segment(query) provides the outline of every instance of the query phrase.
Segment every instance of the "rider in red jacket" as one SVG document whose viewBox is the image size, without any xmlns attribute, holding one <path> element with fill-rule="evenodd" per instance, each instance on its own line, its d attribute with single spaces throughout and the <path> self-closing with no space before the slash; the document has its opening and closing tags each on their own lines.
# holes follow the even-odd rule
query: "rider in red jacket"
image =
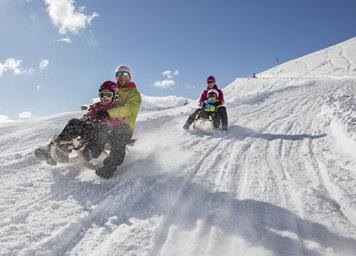
<svg viewBox="0 0 356 256">
<path fill-rule="evenodd" d="M 200 108 L 196 109 L 188 118 L 186 122 L 183 127 L 185 129 L 189 129 L 190 125 L 200 116 L 203 116 L 205 107 L 207 105 L 205 104 L 209 99 L 209 92 L 213 91 L 214 89 L 217 99 L 219 100 L 214 103 L 215 104 L 217 108 L 216 112 L 213 117 L 214 127 L 218 127 L 221 124 L 223 130 L 227 130 L 228 128 L 228 119 L 226 109 L 224 105 L 224 96 L 222 90 L 218 89 L 215 78 L 213 76 L 209 76 L 207 79 L 207 87 L 202 93 L 200 97 L 199 102 L 198 104 Z"/>
</svg>

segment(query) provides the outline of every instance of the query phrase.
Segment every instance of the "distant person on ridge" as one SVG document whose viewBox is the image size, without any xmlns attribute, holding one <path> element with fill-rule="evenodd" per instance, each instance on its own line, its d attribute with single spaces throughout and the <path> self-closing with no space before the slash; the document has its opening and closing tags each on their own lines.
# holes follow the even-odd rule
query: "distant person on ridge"
<svg viewBox="0 0 356 256">
<path fill-rule="evenodd" d="M 221 123 L 222 129 L 226 131 L 228 128 L 228 118 L 225 106 L 223 106 L 224 104 L 224 96 L 222 90 L 218 89 L 215 78 L 213 76 L 209 76 L 207 79 L 207 87 L 202 93 L 199 100 L 198 105 L 200 108 L 196 109 L 188 118 L 186 122 L 183 127 L 185 129 L 189 129 L 190 126 L 199 116 L 206 108 L 208 106 L 210 107 L 211 104 L 207 104 L 210 99 L 209 98 L 209 91 L 212 92 L 212 90 L 216 91 L 217 96 L 216 94 L 217 99 L 213 103 L 216 108 L 216 115 L 214 115 L 215 120 L 212 121 L 214 122 L 218 122 L 220 125 L 220 121 Z"/>
</svg>

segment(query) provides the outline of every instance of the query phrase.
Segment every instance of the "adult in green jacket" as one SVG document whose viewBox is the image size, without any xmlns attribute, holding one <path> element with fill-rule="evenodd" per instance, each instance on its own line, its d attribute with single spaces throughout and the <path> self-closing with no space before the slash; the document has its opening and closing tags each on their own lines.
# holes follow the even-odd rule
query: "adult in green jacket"
<svg viewBox="0 0 356 256">
<path fill-rule="evenodd" d="M 118 88 L 118 99 L 117 97 L 118 106 L 107 110 L 108 116 L 112 119 L 121 118 L 125 123 L 116 129 L 116 134 L 117 142 L 116 146 L 111 148 L 110 155 L 104 161 L 104 166 L 96 171 L 96 174 L 104 178 L 111 178 L 117 167 L 123 163 L 126 153 L 126 145 L 130 140 L 135 130 L 136 124 L 136 119 L 142 103 L 141 95 L 137 89 L 135 83 L 131 81 L 131 70 L 126 66 L 119 66 L 116 70 L 115 76 L 116 76 Z M 111 153 L 114 149 L 116 157 L 110 157 Z"/>
<path fill-rule="evenodd" d="M 134 132 L 136 124 L 136 119 L 142 103 L 141 95 L 137 89 L 135 83 L 131 81 L 131 74 L 130 69 L 126 66 L 119 66 L 116 72 L 116 76 L 118 87 L 118 107 L 108 110 L 109 116 L 112 118 L 122 118 L 128 125 L 132 133 Z"/>
</svg>

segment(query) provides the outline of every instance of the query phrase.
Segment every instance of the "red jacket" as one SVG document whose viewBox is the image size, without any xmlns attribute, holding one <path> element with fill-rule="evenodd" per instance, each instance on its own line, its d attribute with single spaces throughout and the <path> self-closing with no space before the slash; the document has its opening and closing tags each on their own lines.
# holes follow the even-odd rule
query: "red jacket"
<svg viewBox="0 0 356 256">
<path fill-rule="evenodd" d="M 224 96 L 222 90 L 218 89 L 216 84 L 215 86 L 214 84 L 214 87 L 212 88 L 207 87 L 202 93 L 200 97 L 199 103 L 200 107 L 204 101 L 208 100 L 208 91 L 212 89 L 213 89 L 217 90 L 219 94 L 218 96 L 218 100 L 220 101 L 219 105 L 223 105 L 224 103 Z"/>
<path fill-rule="evenodd" d="M 117 107 L 118 105 L 118 103 L 116 102 L 112 102 L 108 104 L 103 104 L 102 102 L 98 102 L 91 106 L 88 111 L 84 116 L 83 118 L 85 119 L 87 118 L 91 119 L 93 118 L 97 119 L 96 114 L 98 110 L 106 110 Z M 123 119 L 119 118 L 114 118 L 116 119 L 109 119 L 103 120 L 108 126 L 112 127 L 116 127 L 120 125 L 125 123 Z"/>
</svg>

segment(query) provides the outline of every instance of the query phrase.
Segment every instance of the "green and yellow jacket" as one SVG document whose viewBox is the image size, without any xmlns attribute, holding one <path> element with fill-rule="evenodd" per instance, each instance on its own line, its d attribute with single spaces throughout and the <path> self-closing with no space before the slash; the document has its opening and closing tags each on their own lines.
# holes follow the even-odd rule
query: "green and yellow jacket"
<svg viewBox="0 0 356 256">
<path fill-rule="evenodd" d="M 131 82 L 128 85 L 124 86 L 119 85 L 118 89 L 118 107 L 107 110 L 109 115 L 111 119 L 118 118 L 122 118 L 128 125 L 133 133 L 135 129 L 136 125 L 136 119 L 139 111 L 141 107 L 142 101 L 141 95 L 137 89 L 135 83 Z"/>
</svg>

